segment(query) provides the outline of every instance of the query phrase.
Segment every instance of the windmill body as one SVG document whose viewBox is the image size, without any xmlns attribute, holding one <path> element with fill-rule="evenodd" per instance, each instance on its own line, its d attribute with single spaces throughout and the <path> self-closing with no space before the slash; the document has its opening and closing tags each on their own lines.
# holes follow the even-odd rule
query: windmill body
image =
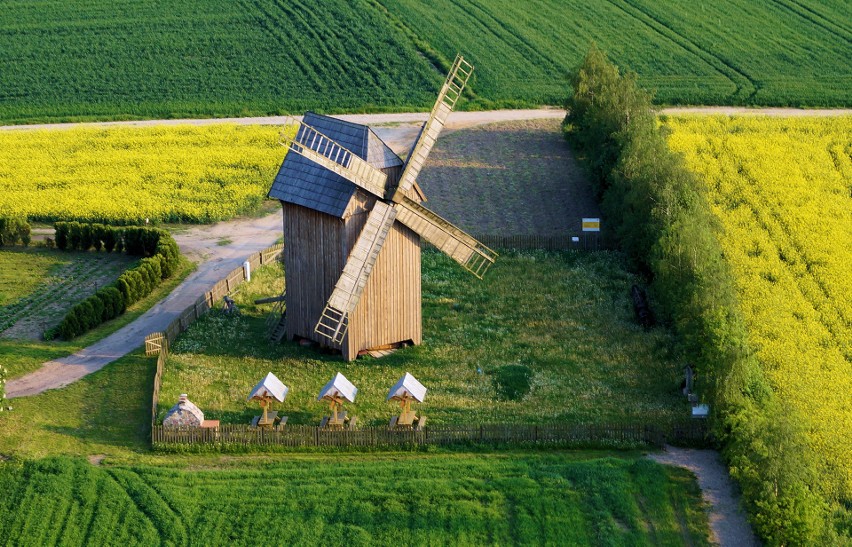
<svg viewBox="0 0 852 547">
<path fill-rule="evenodd" d="M 286 336 L 308 339 L 339 349 L 347 360 L 355 359 L 359 351 L 406 342 L 418 345 L 421 341 L 420 237 L 401 223 L 394 223 L 358 304 L 350 316 L 348 333 L 341 341 L 335 342 L 317 334 L 315 328 L 338 279 L 375 203 L 377 198 L 339 175 L 298 154 L 289 153 L 283 162 L 269 195 L 280 200 L 283 208 L 283 231 L 285 243 L 283 254 L 286 283 Z M 321 131 L 387 175 L 389 180 L 398 180 L 404 163 L 368 127 L 308 112 L 302 122 Z M 411 197 L 422 199 L 416 187 Z"/>
<path fill-rule="evenodd" d="M 284 214 L 284 261 L 286 281 L 286 314 L 283 319 L 288 337 L 306 338 L 340 350 L 347 361 L 356 358 L 359 351 L 421 341 L 420 238 L 424 238 L 480 278 L 496 257 L 495 253 L 458 228 L 421 205 L 425 198 L 415 180 L 473 69 L 459 55 L 447 77 L 431 113 L 405 163 L 366 126 L 308 112 L 304 117 L 295 136 L 284 140 L 289 149 L 268 196 L 281 200 Z"/>
</svg>

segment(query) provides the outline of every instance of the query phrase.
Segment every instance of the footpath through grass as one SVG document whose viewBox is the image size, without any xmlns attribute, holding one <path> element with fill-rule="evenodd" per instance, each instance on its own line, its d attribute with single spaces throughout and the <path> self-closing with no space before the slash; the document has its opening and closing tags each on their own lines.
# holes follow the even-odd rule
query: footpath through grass
<svg viewBox="0 0 852 547">
<path fill-rule="evenodd" d="M 286 402 L 275 407 L 294 424 L 317 425 L 328 406 L 315 400 L 321 387 L 339 370 L 360 389 L 355 404 L 346 406 L 365 425 L 384 425 L 397 407 L 385 400 L 389 388 L 407 371 L 415 375 L 429 390 L 425 403 L 417 406 L 432 424 L 628 422 L 663 423 L 687 416 L 688 407 L 678 393 L 682 362 L 670 353 L 671 337 L 662 327 L 645 332 L 637 325 L 629 296 L 630 286 L 638 280 L 627 272 L 623 259 L 617 253 L 545 252 L 509 252 L 501 256 L 483 281 L 475 279 L 439 252 L 423 252 L 423 298 L 424 338 L 422 346 L 406 348 L 382 359 L 362 358 L 351 363 L 292 342 L 273 344 L 267 341 L 264 321 L 267 305 L 261 311 L 251 303 L 257 297 L 281 294 L 283 271 L 269 267 L 256 272 L 251 283 L 242 285 L 236 299 L 243 312 L 239 318 L 213 313 L 193 325 L 173 346 L 165 369 L 159 413 L 162 417 L 183 392 L 205 412 L 205 417 L 229 423 L 249 423 L 258 406 L 245 400 L 251 388 L 271 370 L 291 389 Z"/>
<path fill-rule="evenodd" d="M 603 457 L 588 459 L 565 453 L 531 454 L 516 453 L 503 455 L 361 455 L 357 458 L 326 456 L 262 462 L 164 467 L 144 465 L 95 467 L 80 459 L 56 458 L 20 464 L 0 464 L 0 536 L 15 545 L 76 544 L 151 544 L 244 545 L 268 542 L 285 545 L 455 544 L 460 545 L 513 544 L 610 545 L 708 545 L 708 527 L 699 492 L 691 473 L 639 458 Z"/>
</svg>

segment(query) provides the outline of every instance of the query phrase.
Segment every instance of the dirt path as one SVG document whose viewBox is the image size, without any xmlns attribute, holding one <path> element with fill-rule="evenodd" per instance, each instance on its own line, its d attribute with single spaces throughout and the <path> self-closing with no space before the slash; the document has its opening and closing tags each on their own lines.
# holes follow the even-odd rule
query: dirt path
<svg viewBox="0 0 852 547">
<path fill-rule="evenodd" d="M 0 130 L 65 129 L 81 127 L 108 127 L 117 126 L 148 127 L 152 126 L 232 124 L 245 125 L 282 125 L 295 118 L 300 120 L 301 116 L 269 116 L 265 117 L 199 119 L 142 120 L 130 121 L 41 124 L 0 126 Z M 660 113 L 668 115 L 692 114 L 747 115 L 763 115 L 783 117 L 818 117 L 852 115 L 852 109 L 755 108 L 737 107 L 698 106 L 662 108 Z M 560 108 L 547 107 L 536 109 L 479 111 L 471 112 L 452 112 L 445 127 L 449 129 L 458 129 L 497 122 L 552 118 L 563 119 L 566 112 Z M 391 113 L 334 115 L 342 119 L 371 126 L 395 126 L 418 125 L 426 120 L 428 116 L 427 112 L 415 113 Z"/>
<path fill-rule="evenodd" d="M 746 519 L 745 514 L 739 504 L 739 498 L 727 470 L 716 451 L 706 450 L 685 449 L 668 446 L 665 452 L 647 456 L 660 463 L 686 468 L 695 474 L 704 499 L 708 505 L 708 515 L 711 531 L 711 541 L 723 547 L 750 547 L 760 545 Z"/>
<path fill-rule="evenodd" d="M 273 244 L 281 235 L 281 215 L 280 211 L 262 218 L 224 222 L 211 226 L 200 226 L 174 236 L 183 253 L 199 263 L 198 269 L 194 272 L 166 298 L 133 322 L 93 345 L 67 357 L 47 362 L 39 369 L 25 376 L 7 381 L 6 392 L 9 398 L 34 395 L 50 389 L 60 388 L 104 367 L 111 362 L 127 354 L 142 344 L 145 336 L 151 332 L 162 330 L 201 295 L 232 270 L 240 266 L 249 255 Z"/>
</svg>

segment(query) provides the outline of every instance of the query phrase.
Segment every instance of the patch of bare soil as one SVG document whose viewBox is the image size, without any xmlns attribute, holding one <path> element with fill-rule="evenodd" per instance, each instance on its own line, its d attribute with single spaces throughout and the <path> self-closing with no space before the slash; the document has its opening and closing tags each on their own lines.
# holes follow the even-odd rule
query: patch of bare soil
<svg viewBox="0 0 852 547">
<path fill-rule="evenodd" d="M 40 339 L 44 331 L 57 325 L 70 308 L 113 281 L 134 262 L 135 258 L 117 253 L 72 253 L 73 259 L 48 279 L 35 291 L 20 302 L 10 320 L 15 322 L 0 334 L 0 338 L 33 339 Z"/>
<path fill-rule="evenodd" d="M 581 232 L 581 217 L 600 217 L 600 211 L 587 177 L 578 164 L 560 129 L 560 120 L 552 118 L 494 123 L 446 133 L 439 138 L 418 180 L 427 198 L 429 208 L 474 235 L 538 236 L 576 235 Z"/>
<path fill-rule="evenodd" d="M 91 455 L 87 456 L 89 463 L 96 466 L 101 465 L 101 464 L 107 456 L 103 454 L 97 454 L 95 455 Z"/>
</svg>

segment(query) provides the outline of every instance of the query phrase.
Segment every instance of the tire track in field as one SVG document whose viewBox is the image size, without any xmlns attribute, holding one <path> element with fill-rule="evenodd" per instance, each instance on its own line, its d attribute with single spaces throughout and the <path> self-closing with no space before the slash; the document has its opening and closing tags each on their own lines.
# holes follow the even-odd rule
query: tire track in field
<svg viewBox="0 0 852 547">
<path fill-rule="evenodd" d="M 822 321 L 823 317 L 832 315 L 840 320 L 839 322 L 849 324 L 851 319 L 846 317 L 841 306 L 831 298 L 829 290 L 812 271 L 810 267 L 811 263 L 801 243 L 792 236 L 793 231 L 790 225 L 777 208 L 760 207 L 760 204 L 772 203 L 761 190 L 760 181 L 739 164 L 741 176 L 748 181 L 751 191 L 747 193 L 741 191 L 737 196 L 749 209 L 757 225 L 768 235 L 775 253 L 785 265 L 785 269 L 794 277 L 793 289 L 814 309 L 820 319 L 819 323 L 825 328 L 838 343 L 838 346 L 846 361 L 852 362 L 852 355 L 843 332 L 837 332 L 833 324 Z M 811 296 L 803 289 L 799 278 L 804 279 L 817 288 L 822 296 L 821 302 Z M 793 269 L 792 265 L 798 263 L 804 265 L 804 271 Z M 787 247 L 793 251 L 794 257 L 787 257 L 784 252 Z M 736 154 L 729 152 L 732 157 L 739 158 Z"/>
<path fill-rule="evenodd" d="M 744 99 L 745 103 L 757 94 L 760 88 L 758 84 L 749 76 L 718 55 L 704 49 L 694 42 L 651 14 L 631 0 L 622 0 L 623 3 L 613 0 L 606 0 L 612 5 L 646 26 L 661 36 L 674 43 L 695 56 L 731 81 L 737 87 L 732 97 L 749 93 Z"/>
<path fill-rule="evenodd" d="M 293 44 L 286 41 L 276 30 L 277 26 L 273 16 L 263 7 L 261 2 L 248 0 L 237 0 L 242 7 L 279 46 L 285 51 L 293 51 Z M 299 77 L 307 82 L 315 89 L 323 89 L 323 83 L 316 72 L 305 64 L 305 58 L 299 55 L 290 54 L 289 57 L 295 65 L 299 68 L 300 72 Z"/>
<path fill-rule="evenodd" d="M 558 72 L 560 69 L 553 60 L 547 57 L 523 35 L 513 27 L 511 27 L 491 13 L 487 8 L 474 0 L 471 0 L 471 5 L 481 12 L 482 18 L 490 19 L 502 32 L 507 34 L 514 38 L 515 40 L 547 66 L 547 71 L 551 73 Z M 500 38 L 502 41 L 511 47 L 512 45 L 508 40 Z M 524 58 L 529 58 L 525 54 Z M 539 65 L 534 66 L 544 68 Z M 511 48 L 516 51 L 516 48 Z"/>
<path fill-rule="evenodd" d="M 125 468 L 120 470 L 128 476 L 123 476 L 113 469 L 107 470 L 107 473 L 118 486 L 128 497 L 140 513 L 150 522 L 160 535 L 161 539 L 173 540 L 175 544 L 188 544 L 190 536 L 186 527 L 181 518 L 156 490 L 150 487 L 146 481 L 134 471 Z M 148 505 L 145 501 L 160 505 L 166 509 L 166 513 L 169 522 L 164 522 L 152 507 Z M 146 500 L 142 497 L 146 495 L 150 498 Z M 141 484 L 131 484 L 137 482 Z"/>
<path fill-rule="evenodd" d="M 322 5 L 310 1 L 299 0 L 299 8 L 290 7 L 293 5 L 293 0 L 275 0 L 276 5 L 286 17 L 301 16 L 305 26 L 309 29 L 313 38 L 325 46 L 329 46 L 329 40 L 323 38 L 301 14 L 310 14 L 315 20 L 321 20 L 328 17 L 325 13 L 316 13 L 317 6 L 322 10 Z M 352 41 L 352 31 L 339 24 L 325 26 L 324 31 L 336 39 L 332 44 L 334 50 L 331 55 L 324 56 L 332 56 L 337 59 L 350 59 L 353 55 L 346 49 L 345 44 Z M 389 81 L 382 80 L 384 75 L 378 63 L 368 63 L 357 72 L 359 76 L 369 80 L 371 87 L 377 92 L 383 93 L 394 90 L 388 85 Z M 336 83 L 349 76 L 341 68 L 327 75 L 328 79 Z M 344 91 L 341 87 L 337 89 Z"/>
<path fill-rule="evenodd" d="M 312 43 L 322 44 L 326 53 L 318 57 L 315 53 L 319 52 L 319 48 L 303 48 L 299 53 L 310 66 L 310 71 L 321 82 L 316 88 L 327 90 L 332 87 L 338 90 L 337 79 L 326 73 L 321 57 L 335 57 L 339 59 L 344 59 L 349 56 L 333 42 L 323 38 L 310 22 L 308 16 L 311 12 L 305 3 L 299 2 L 298 6 L 294 6 L 295 2 L 291 0 L 284 2 L 277 0 L 269 4 L 270 8 L 264 12 L 277 27 L 282 27 L 278 23 L 282 18 L 294 23 L 303 30 L 304 35 L 308 36 Z M 326 24 L 323 30 L 332 33 L 330 25 Z"/>
<path fill-rule="evenodd" d="M 852 44 L 852 32 L 842 25 L 828 19 L 823 15 L 803 4 L 794 0 L 773 0 L 777 5 L 793 14 L 814 24 L 846 42 Z"/>
</svg>

